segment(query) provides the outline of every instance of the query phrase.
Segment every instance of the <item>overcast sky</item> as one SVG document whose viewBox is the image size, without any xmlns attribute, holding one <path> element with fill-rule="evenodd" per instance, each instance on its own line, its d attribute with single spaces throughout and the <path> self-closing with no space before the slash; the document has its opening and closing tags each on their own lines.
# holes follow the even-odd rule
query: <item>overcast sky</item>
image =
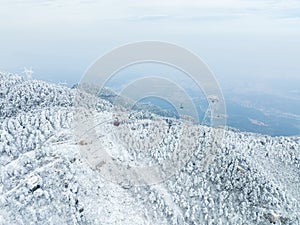
<svg viewBox="0 0 300 225">
<path fill-rule="evenodd" d="M 261 87 L 265 82 L 273 83 L 274 87 L 284 81 L 289 84 L 284 89 L 299 90 L 297 83 L 300 79 L 300 0 L 222 0 L 218 1 L 214 0 L 201 1 L 197 0 L 153 0 L 149 1 L 133 0 L 103 0 L 99 1 L 93 0 L 80 1 L 76 0 L 0 0 L 0 28 L 1 32 L 0 53 L 0 70 L 15 72 L 21 72 L 24 67 L 32 67 L 35 72 L 35 77 L 56 82 L 65 81 L 70 84 L 77 82 L 90 64 L 103 54 L 118 46 L 132 41 L 149 40 L 158 40 L 172 42 L 192 50 L 197 54 L 209 65 L 224 88 L 233 84 L 239 87 L 260 88 L 267 89 L 266 84 Z M 271 85 L 269 89 L 274 92 Z"/>
</svg>

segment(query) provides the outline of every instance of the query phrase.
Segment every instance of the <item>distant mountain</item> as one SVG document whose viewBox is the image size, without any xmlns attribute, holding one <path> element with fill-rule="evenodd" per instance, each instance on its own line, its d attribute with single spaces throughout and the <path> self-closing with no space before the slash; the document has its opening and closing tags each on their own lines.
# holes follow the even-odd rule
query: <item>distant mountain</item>
<svg viewBox="0 0 300 225">
<path fill-rule="evenodd" d="M 228 116 L 227 121 L 228 125 L 237 128 L 242 131 L 252 132 L 264 134 L 274 136 L 293 136 L 300 135 L 300 118 L 297 114 L 287 113 L 289 112 L 293 112 L 291 108 L 283 108 L 279 102 L 283 102 L 287 105 L 294 106 L 292 107 L 297 108 L 296 100 L 288 102 L 284 99 L 278 100 L 276 96 L 273 97 L 274 101 L 269 95 L 268 98 L 263 95 L 261 96 L 254 96 L 250 95 L 242 96 L 238 95 L 236 96 L 227 96 L 226 107 Z M 266 99 L 265 104 L 262 99 Z"/>
<path fill-rule="evenodd" d="M 224 130 L 224 137 L 214 153 L 207 151 L 212 143 L 208 137 L 216 132 L 214 128 L 192 124 L 185 121 L 156 112 L 152 106 L 128 113 L 124 111 L 115 111 L 109 99 L 102 94 L 94 101 L 89 101 L 81 105 L 93 113 L 99 124 L 95 129 L 98 137 L 93 136 L 87 132 L 78 137 L 73 134 L 77 124 L 73 117 L 76 110 L 74 103 L 78 90 L 35 80 L 25 80 L 17 75 L 0 73 L 0 220 L 0 224 L 115 224 L 129 225 L 136 224 L 260 224 L 288 224 L 292 225 L 300 223 L 300 137 L 273 137 L 252 133 L 246 133 L 229 130 Z M 129 180 L 127 184 L 109 182 L 101 174 L 99 167 L 95 168 L 85 160 L 85 156 L 80 153 L 83 149 L 92 147 L 94 143 L 100 143 L 114 159 L 128 167 L 138 163 L 145 165 L 153 165 L 171 157 L 177 146 L 181 146 L 183 155 L 189 151 L 193 153 L 188 161 L 172 176 L 163 182 L 154 185 L 134 186 Z M 208 152 L 213 160 L 204 168 L 203 160 Z M 85 99 L 94 99 L 87 93 L 78 93 Z M 117 113 L 120 124 L 113 124 Z M 250 117 L 255 125 L 261 125 L 256 119 Z"/>
</svg>

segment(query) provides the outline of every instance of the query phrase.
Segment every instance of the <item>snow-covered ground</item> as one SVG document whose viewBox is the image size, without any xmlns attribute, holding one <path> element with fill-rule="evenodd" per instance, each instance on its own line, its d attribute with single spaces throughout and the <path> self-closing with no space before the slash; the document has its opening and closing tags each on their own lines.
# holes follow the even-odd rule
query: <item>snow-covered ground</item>
<svg viewBox="0 0 300 225">
<path fill-rule="evenodd" d="M 204 168 L 203 161 L 208 142 L 204 140 L 206 134 L 214 132 L 213 128 L 187 125 L 187 122 L 174 119 L 171 123 L 151 114 L 145 117 L 136 116 L 123 122 L 120 112 L 121 124 L 115 127 L 110 120 L 115 114 L 110 103 L 102 99 L 97 100 L 97 104 L 89 106 L 100 121 L 107 121 L 96 128 L 97 136 L 89 140 L 88 132 L 79 137 L 74 135 L 75 123 L 73 119 L 74 108 L 73 101 L 77 90 L 57 85 L 34 80 L 26 80 L 16 75 L 0 73 L 0 225 L 21 224 L 117 224 L 123 225 L 142 224 L 200 225 L 205 224 L 229 225 L 254 224 L 286 224 L 295 225 L 300 224 L 300 137 L 272 137 L 249 133 L 243 133 L 226 130 L 224 137 L 214 156 L 214 160 Z M 169 157 L 168 153 L 172 152 L 177 144 L 177 137 L 181 131 L 188 137 L 192 137 L 196 142 L 185 141 L 182 148 L 194 152 L 189 161 L 169 179 L 157 184 L 140 186 L 120 184 L 108 181 L 95 167 L 86 161 L 83 152 L 97 139 L 99 144 L 117 160 L 128 166 L 137 162 L 141 164 L 155 164 Z M 169 134 L 160 139 L 151 140 L 153 134 L 157 136 Z M 160 152 L 154 146 L 162 146 Z"/>
</svg>

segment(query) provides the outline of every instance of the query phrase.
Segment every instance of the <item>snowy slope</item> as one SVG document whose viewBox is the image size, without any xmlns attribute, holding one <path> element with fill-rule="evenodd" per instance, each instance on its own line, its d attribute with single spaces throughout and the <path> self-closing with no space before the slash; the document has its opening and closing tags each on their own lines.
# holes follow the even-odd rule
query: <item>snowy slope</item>
<svg viewBox="0 0 300 225">
<path fill-rule="evenodd" d="M 76 90 L 35 80 L 26 80 L 16 75 L 0 73 L 0 224 L 137 224 L 262 224 L 300 224 L 300 139 L 296 137 L 269 137 L 256 134 L 225 131 L 225 137 L 213 162 L 204 171 L 201 162 L 205 145 L 203 133 L 214 132 L 211 128 L 199 126 L 187 126 L 197 138 L 197 143 L 186 142 L 186 148 L 192 148 L 194 153 L 189 162 L 177 173 L 165 182 L 154 185 L 140 186 L 124 186 L 109 182 L 97 171 L 89 165 L 80 153 L 82 146 L 89 146 L 89 142 L 83 144 L 81 139 L 75 138 L 73 131 L 73 100 Z M 162 125 L 155 122 L 160 116 L 150 114 L 146 116 L 138 114 L 133 118 L 142 117 L 120 125 L 118 129 L 111 132 L 113 128 L 110 122 L 97 128 L 100 134 L 104 134 L 101 141 L 108 151 L 118 160 L 128 162 L 155 163 L 168 156 L 176 142 L 175 137 L 180 128 L 185 127 L 184 121 L 174 120 L 170 127 L 166 124 L 166 129 L 158 130 Z M 147 137 L 156 132 L 169 133 L 169 137 L 162 140 L 164 152 L 153 149 L 146 151 L 138 151 L 141 145 L 152 141 Z M 100 119 L 113 118 L 113 111 L 110 103 L 100 99 L 97 104 L 89 106 Z M 117 145 L 129 141 L 128 129 L 141 138 L 125 146 Z"/>
</svg>

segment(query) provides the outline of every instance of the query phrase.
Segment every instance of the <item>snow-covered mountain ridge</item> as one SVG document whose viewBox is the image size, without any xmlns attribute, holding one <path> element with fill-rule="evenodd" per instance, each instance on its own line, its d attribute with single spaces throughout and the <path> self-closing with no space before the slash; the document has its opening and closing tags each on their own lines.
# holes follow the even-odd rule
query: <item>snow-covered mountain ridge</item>
<svg viewBox="0 0 300 225">
<path fill-rule="evenodd" d="M 107 181 L 83 159 L 80 153 L 81 141 L 75 138 L 72 131 L 73 121 L 73 100 L 77 90 L 36 80 L 26 80 L 17 75 L 0 73 L 0 224 L 145 224 L 248 224 L 300 224 L 300 139 L 296 137 L 272 137 L 256 134 L 225 131 L 225 137 L 213 162 L 203 171 L 200 165 L 203 151 L 195 146 L 195 151 L 189 162 L 177 173 L 163 183 L 145 186 L 123 186 Z M 111 103 L 100 98 L 96 105 L 92 106 L 100 118 L 113 114 Z M 162 156 L 158 154 L 134 152 L 135 147 L 133 143 L 133 158 L 141 160 L 152 157 L 158 162 Z M 106 135 L 105 143 L 123 137 L 122 129 L 112 135 Z M 201 145 L 201 133 L 210 132 L 211 128 L 198 126 L 196 135 L 199 135 L 199 145 Z M 147 127 L 143 130 L 137 125 L 135 132 L 155 132 Z M 174 131 L 178 124 L 173 123 Z M 121 123 L 120 127 L 128 126 Z M 172 139 L 168 146 L 172 146 Z"/>
</svg>

